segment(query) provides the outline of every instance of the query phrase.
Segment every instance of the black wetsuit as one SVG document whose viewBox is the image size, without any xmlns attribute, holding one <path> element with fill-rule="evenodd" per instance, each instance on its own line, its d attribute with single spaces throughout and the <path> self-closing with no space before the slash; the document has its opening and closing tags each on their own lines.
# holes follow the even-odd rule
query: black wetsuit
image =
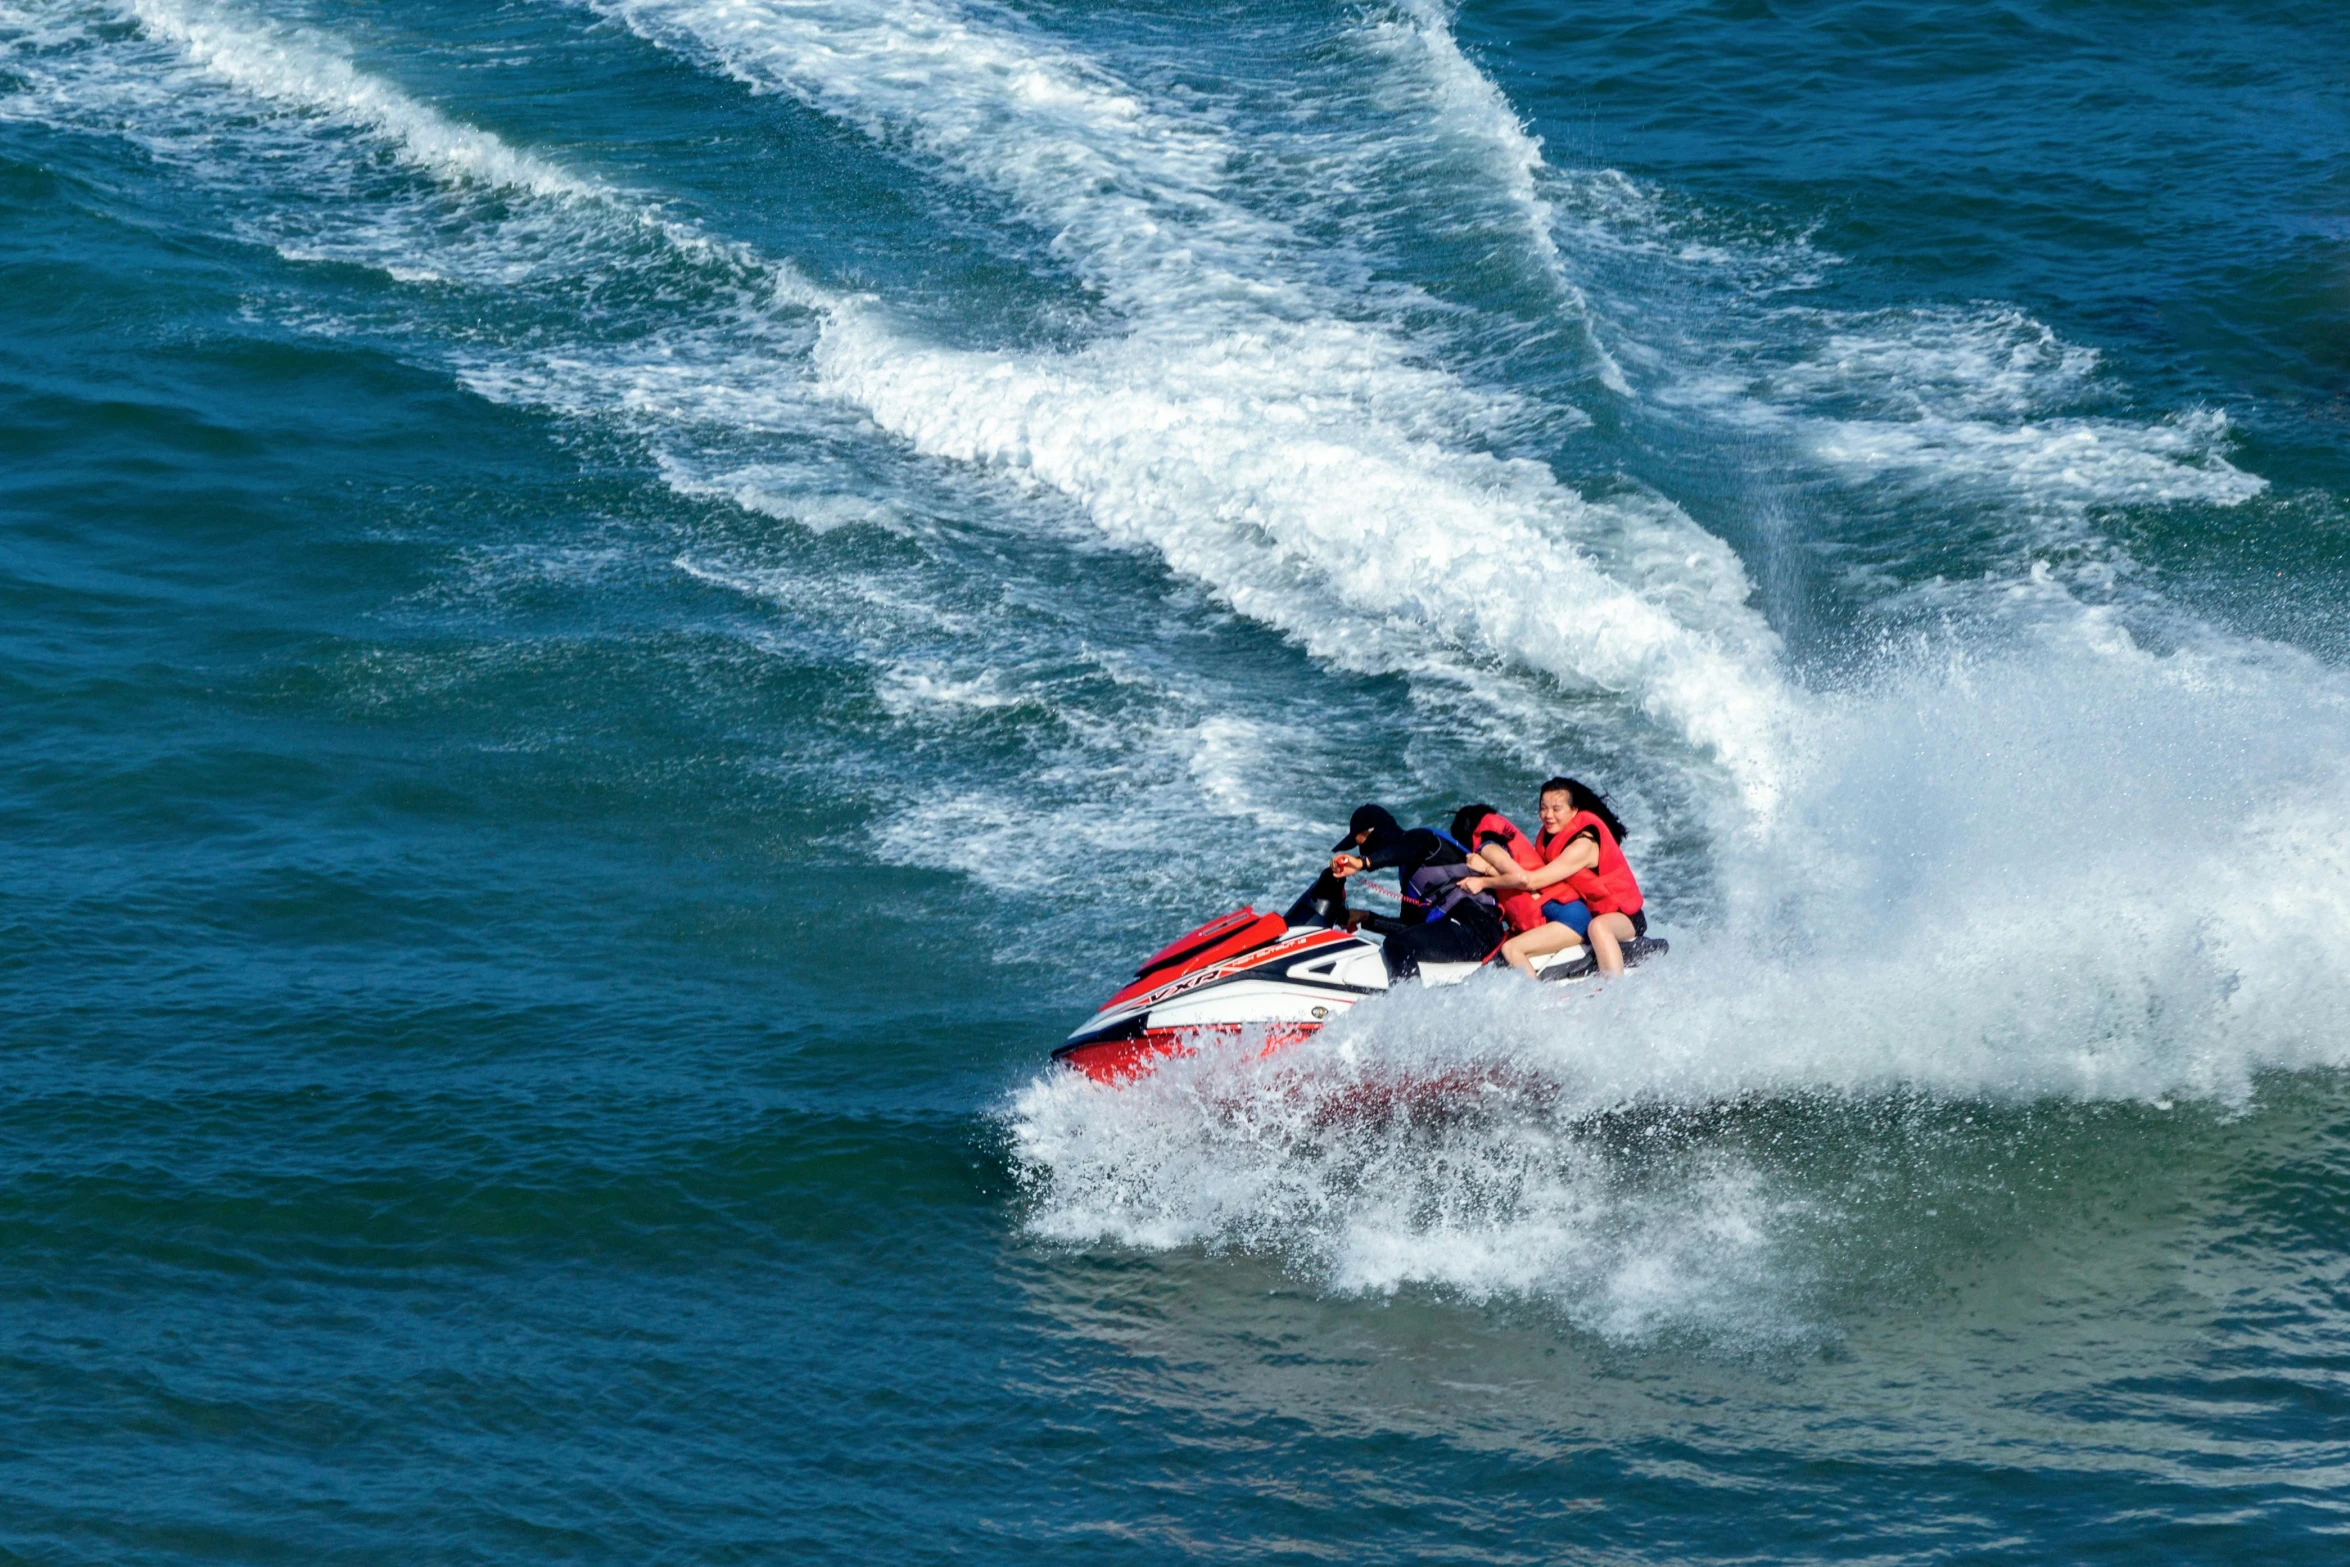
<svg viewBox="0 0 2350 1567">
<path fill-rule="evenodd" d="M 1466 854 L 1456 842 L 1428 827 L 1406 830 L 1379 831 L 1358 851 L 1370 869 L 1394 869 L 1412 901 L 1406 904 L 1406 926 L 1387 935 L 1381 948 L 1391 977 L 1402 979 L 1416 975 L 1422 962 L 1482 962 L 1507 936 L 1490 895 L 1446 892 L 1447 884 L 1458 877 L 1441 874 L 1450 867 L 1466 867 Z"/>
<path fill-rule="evenodd" d="M 1456 842 L 1432 828 L 1419 827 L 1407 830 L 1375 831 L 1368 843 L 1352 851 L 1365 860 L 1368 869 L 1392 869 L 1405 881 L 1425 866 L 1465 865 L 1467 855 Z"/>
</svg>

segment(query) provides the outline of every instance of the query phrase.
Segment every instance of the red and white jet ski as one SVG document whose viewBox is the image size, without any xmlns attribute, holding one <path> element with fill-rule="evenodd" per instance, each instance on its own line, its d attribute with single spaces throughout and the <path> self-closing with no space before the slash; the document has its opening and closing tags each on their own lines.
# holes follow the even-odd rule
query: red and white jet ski
<svg viewBox="0 0 2350 1567">
<path fill-rule="evenodd" d="M 1054 1054 L 1054 1059 L 1105 1084 L 1145 1075 L 1169 1056 L 1188 1055 L 1219 1041 L 1253 1042 L 1264 1056 L 1302 1041 L 1347 1009 L 1394 986 L 1377 936 L 1400 928 L 1395 920 L 1348 914 L 1343 883 L 1324 876 L 1283 915 L 1243 908 L 1198 926 L 1156 952 Z M 1577 945 L 1535 961 L 1542 980 L 1579 981 L 1595 972 L 1588 947 Z M 1421 963 L 1418 981 L 1431 987 L 1461 983 L 1486 963 Z M 1665 940 L 1647 937 L 1625 945 L 1627 967 L 1668 951 Z"/>
</svg>

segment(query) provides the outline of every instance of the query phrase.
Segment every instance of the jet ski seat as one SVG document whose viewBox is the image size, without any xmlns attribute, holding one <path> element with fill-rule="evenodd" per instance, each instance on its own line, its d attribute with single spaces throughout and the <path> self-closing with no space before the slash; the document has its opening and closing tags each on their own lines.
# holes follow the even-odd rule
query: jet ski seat
<svg viewBox="0 0 2350 1567">
<path fill-rule="evenodd" d="M 1591 976 L 1596 970 L 1595 960 L 1587 947 L 1581 955 L 1564 963 L 1554 963 L 1538 971 L 1537 978 L 1544 982 L 1578 980 Z M 1627 970 L 1647 960 L 1669 953 L 1669 943 L 1662 938 L 1641 937 L 1622 944 L 1622 952 Z"/>
</svg>

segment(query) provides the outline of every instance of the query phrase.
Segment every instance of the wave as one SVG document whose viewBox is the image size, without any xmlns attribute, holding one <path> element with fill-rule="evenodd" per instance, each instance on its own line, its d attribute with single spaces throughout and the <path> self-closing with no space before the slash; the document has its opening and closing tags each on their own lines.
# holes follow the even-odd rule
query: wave
<svg viewBox="0 0 2350 1567">
<path fill-rule="evenodd" d="M 1235 149 L 1215 127 L 1160 109 L 1079 53 L 1008 26 L 991 26 L 930 0 L 610 0 L 595 7 L 657 45 L 678 50 L 758 92 L 783 92 L 935 167 L 1004 193 L 1050 234 L 1053 248 L 1120 306 L 1159 311 L 1178 298 L 1216 310 L 1229 303 L 1312 311 L 1312 301 L 1286 279 L 1266 273 L 1263 258 L 1287 242 L 1279 227 L 1223 199 L 1224 176 Z"/>
<path fill-rule="evenodd" d="M 1697 209 L 1608 170 L 1559 181 L 1562 224 L 1595 272 L 1644 411 L 1694 420 L 1800 483 L 1821 477 L 1883 505 L 1962 506 L 2012 523 L 2011 536 L 2026 547 L 2074 545 L 2092 537 L 2091 514 L 2138 505 L 2238 506 L 2268 493 L 2268 480 L 2231 462 L 2232 423 L 2223 410 L 2195 406 L 2149 417 L 2126 406 L 2133 400 L 2094 348 L 2070 342 L 2029 313 L 1998 301 L 1846 308 L 1819 297 L 1842 260 L 1818 247 L 1809 234 Z"/>
<path fill-rule="evenodd" d="M 1396 58 L 1402 71 L 1426 89 L 1428 118 L 1442 131 L 1470 142 L 1503 195 L 1521 214 L 1526 242 L 1582 330 L 1583 339 L 1596 360 L 1600 381 L 1611 391 L 1628 398 L 1634 393 L 1621 365 L 1603 343 L 1591 302 L 1557 240 L 1560 216 L 1544 187 L 1551 176 L 1540 138 L 1532 134 L 1499 87 L 1462 52 L 1446 10 L 1430 0 L 1406 0 L 1392 17 L 1373 16 L 1368 22 L 1370 36 Z"/>
<path fill-rule="evenodd" d="M 2268 481 L 2227 461 L 2230 421 L 2221 410 L 2192 409 L 2151 421 L 2091 412 L 2084 408 L 2111 394 L 2097 382 L 2097 351 L 2065 343 L 2043 323 L 2011 308 L 1886 310 L 1864 315 L 1835 311 L 1781 312 L 1782 335 L 1802 347 L 1771 362 L 1725 367 L 1690 376 L 1663 392 L 1667 402 L 1706 409 L 1742 427 L 1782 431 L 1828 468 L 1856 482 L 1896 481 L 1905 493 L 1971 494 L 2050 516 L 2076 518 L 2089 507 L 2190 503 L 2235 507 L 2266 492 Z"/>
<path fill-rule="evenodd" d="M 1055 241 L 1129 316 L 1125 334 L 1067 355 L 965 354 L 939 349 L 875 302 L 815 288 L 792 267 L 713 239 L 650 203 L 459 123 L 352 65 L 319 36 L 172 0 L 137 0 L 140 26 L 202 77 L 311 123 L 372 137 L 442 185 L 527 197 L 546 210 L 474 212 L 452 232 L 445 209 L 376 199 L 320 220 L 262 212 L 253 221 L 288 258 L 358 260 L 401 280 L 578 287 L 579 276 L 674 263 L 627 257 L 631 233 L 715 275 L 719 320 L 705 300 L 682 325 L 647 324 L 638 350 L 450 350 L 465 384 L 495 399 L 727 433 L 806 418 L 808 336 L 773 311 L 819 318 L 813 393 L 853 403 L 922 452 L 1002 466 L 1069 496 L 1112 538 L 1151 549 L 1243 610 L 1343 666 L 1456 680 L 1496 662 L 1588 691 L 1619 693 L 1724 765 L 1751 801 L 1767 802 L 1786 697 L 1737 557 L 1658 496 L 1590 501 L 1537 466 L 1480 453 L 1476 434 L 1508 423 L 1511 398 L 1444 372 L 1390 327 L 1345 318 L 1282 266 L 1292 241 L 1221 193 L 1231 147 L 1220 131 L 1153 108 L 1081 57 L 920 4 L 800 7 L 630 4 L 615 9 L 633 28 L 670 43 L 686 35 L 704 55 L 757 86 L 780 86 L 1004 193 L 1055 229 Z M 684 435 L 668 441 L 663 468 L 695 485 L 720 466 Z M 218 155 L 198 112 L 177 150 L 189 157 Z"/>
<path fill-rule="evenodd" d="M 154 27 L 126 36 L 100 6 L 46 35 L 15 110 L 88 135 L 124 137 L 221 199 L 204 214 L 294 260 L 357 264 L 413 286 L 322 309 L 307 295 L 277 305 L 279 320 L 332 336 L 363 334 L 435 363 L 483 397 L 626 433 L 670 492 L 825 535 L 873 531 L 906 541 L 887 565 L 845 539 L 845 555 L 722 526 L 695 526 L 673 569 L 765 607 L 773 617 L 745 633 L 759 653 L 869 678 L 887 722 L 870 761 L 856 745 L 810 739 L 828 791 L 903 797 L 902 769 L 936 752 L 956 757 L 936 798 L 954 798 L 972 822 L 951 859 L 985 893 L 1021 892 L 1018 845 L 1049 837 L 1143 859 L 1128 884 L 1158 906 L 1186 907 L 1269 827 L 1332 831 L 1268 758 L 1320 744 L 1310 726 L 1274 726 L 1243 711 L 1229 683 L 1125 650 L 1132 626 L 1173 614 L 1161 583 L 1139 581 L 1140 602 L 1100 584 L 1074 603 L 1058 584 L 1029 580 L 1035 554 L 1052 570 L 1099 534 L 1023 487 L 966 471 L 945 482 L 818 383 L 810 351 L 827 316 L 872 308 L 664 211 L 656 201 L 511 146 L 354 67 L 332 38 L 203 7 L 150 4 Z M 973 765 L 966 717 L 992 712 L 991 690 L 1021 728 L 985 735 L 1013 775 Z M 1038 904 L 1025 919 L 1063 922 L 1064 950 L 1083 953 L 1104 938 L 1082 914 Z M 469 566 L 465 593 L 495 592 L 515 566 L 502 557 Z M 921 829 L 886 812 L 860 845 L 898 843 Z"/>
<path fill-rule="evenodd" d="M 1221 132 L 1146 105 L 1099 66 L 1009 31 L 989 30 L 916 0 L 822 6 L 630 0 L 606 8 L 650 40 L 688 51 L 761 90 L 785 91 L 1000 193 L 1052 231 L 1054 245 L 1124 313 L 1124 333 L 1070 354 L 977 353 L 933 347 L 874 304 L 836 309 L 815 356 L 822 384 L 928 454 L 1009 467 L 1075 500 L 1116 540 L 1147 546 L 1251 615 L 1344 667 L 1408 673 L 1494 660 L 1577 688 L 1616 691 L 1716 759 L 1754 805 L 1771 800 L 1787 699 L 1770 632 L 1749 606 L 1750 586 L 1734 554 L 1659 496 L 1593 501 L 1558 483 L 1542 465 L 1487 456 L 1474 438 L 1509 421 L 1508 399 L 1429 363 L 1393 328 L 1339 315 L 1283 267 L 1292 239 L 1226 195 L 1230 148 Z"/>
<path fill-rule="evenodd" d="M 151 37 L 176 46 L 193 65 L 218 80 L 261 99 L 290 104 L 375 131 L 410 160 L 442 177 L 476 180 L 545 197 L 608 200 L 615 194 L 510 146 L 494 135 L 454 123 L 312 40 L 272 26 L 239 19 L 215 9 L 160 0 L 129 0 L 127 10 Z"/>
<path fill-rule="evenodd" d="M 817 305 L 830 298 L 789 268 L 667 216 L 654 199 L 582 175 L 446 115 L 377 75 L 360 70 L 328 36 L 192 0 L 123 0 L 123 4 L 57 8 L 35 16 L 10 10 L 0 18 L 17 36 L 14 61 L 25 78 L 14 112 L 129 136 L 162 158 L 233 186 L 273 159 L 252 157 L 253 107 L 278 110 L 312 126 L 360 133 L 436 183 L 529 198 L 561 208 L 588 208 L 640 229 L 677 253 L 699 259 L 715 258 L 765 274 L 779 299 Z M 326 178 L 325 194 L 353 197 L 351 158 L 332 145 L 321 147 L 304 172 Z M 359 257 L 405 280 L 437 280 L 442 274 L 417 258 Z M 117 16 L 128 18 L 160 53 L 128 47 L 104 26 Z M 249 107 L 246 113 L 228 107 L 204 86 L 229 89 Z M 525 253 L 518 246 L 494 278 L 510 282 Z M 533 232 L 542 242 L 562 236 L 542 225 Z M 496 227 L 487 214 L 469 214 L 483 227 Z M 340 213 L 346 221 L 385 214 Z M 315 259 L 296 248 L 288 259 Z M 269 150 L 283 157 L 282 137 Z"/>
</svg>

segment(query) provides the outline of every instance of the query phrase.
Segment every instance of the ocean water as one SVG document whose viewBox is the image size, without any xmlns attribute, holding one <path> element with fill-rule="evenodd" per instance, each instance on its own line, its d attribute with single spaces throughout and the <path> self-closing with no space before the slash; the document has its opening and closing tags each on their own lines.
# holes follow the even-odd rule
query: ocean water
<svg viewBox="0 0 2350 1567">
<path fill-rule="evenodd" d="M 21 1562 L 2339 1562 L 2350 1540 L 2350 9 L 2309 0 L 1681 0 L 1062 3 L 1058 0 L 0 0 L 0 1557 Z M 1203 1056 L 1118 1093 L 1049 1068 L 1049 1048 L 1170 933 L 1239 904 L 1285 903 L 1361 799 L 1420 814 L 1528 795 L 1564 769 L 1616 796 L 1670 961 L 1565 1000 L 1506 979 L 1382 1000 L 1272 1063 Z M 1413 1075 L 1497 1085 L 1431 1100 L 1376 1091 Z"/>
</svg>

